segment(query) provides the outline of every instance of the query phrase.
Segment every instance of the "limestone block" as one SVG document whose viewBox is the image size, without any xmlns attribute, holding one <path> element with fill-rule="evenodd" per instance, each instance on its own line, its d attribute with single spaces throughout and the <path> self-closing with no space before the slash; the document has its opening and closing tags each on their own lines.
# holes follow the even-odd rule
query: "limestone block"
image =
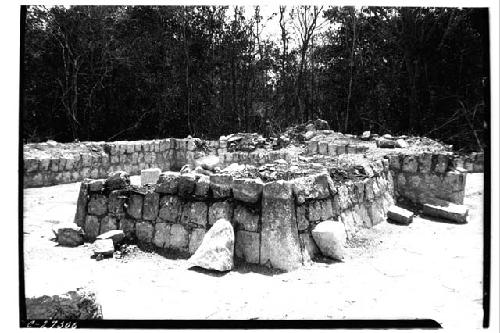
<svg viewBox="0 0 500 333">
<path fill-rule="evenodd" d="M 257 232 L 259 229 L 259 216 L 258 212 L 255 212 L 249 208 L 243 205 L 237 204 L 234 210 L 234 215 L 233 220 L 235 228 L 244 230 L 248 231 Z"/>
<path fill-rule="evenodd" d="M 298 204 L 302 204 L 308 199 L 324 199 L 330 196 L 330 187 L 333 187 L 333 181 L 327 173 L 318 174 L 305 177 L 301 177 L 293 180 L 292 183 L 293 192 L 296 198 Z"/>
<path fill-rule="evenodd" d="M 355 205 L 352 211 L 353 219 L 357 230 L 361 227 L 365 227 L 368 228 L 372 226 L 372 223 L 366 207 L 365 204 L 361 203 L 362 204 Z"/>
<path fill-rule="evenodd" d="M 393 154 L 388 156 L 390 163 L 390 168 L 396 171 L 398 171 L 401 169 L 400 156 L 397 154 Z"/>
<path fill-rule="evenodd" d="M 317 141 L 309 141 L 307 144 L 307 150 L 309 155 L 313 155 L 318 153 L 319 146 Z"/>
<path fill-rule="evenodd" d="M 110 192 L 108 200 L 108 212 L 115 215 L 119 215 L 123 213 L 124 213 L 124 206 L 128 198 L 127 193 L 126 191 L 120 190 L 115 190 Z"/>
<path fill-rule="evenodd" d="M 346 154 L 346 145 L 344 144 L 338 144 L 337 147 L 337 155 Z"/>
<path fill-rule="evenodd" d="M 283 270 L 290 270 L 295 269 L 302 265 L 302 255 L 299 240 L 297 226 L 295 219 L 295 210 L 292 193 L 292 187 L 290 183 L 282 180 L 266 183 L 263 190 L 262 209 L 262 228 L 261 237 L 260 264 L 266 265 Z"/>
<path fill-rule="evenodd" d="M 181 211 L 181 201 L 177 196 L 167 195 L 161 198 L 160 203 L 159 218 L 165 221 L 169 222 L 174 223 L 178 222 L 180 217 Z"/>
<path fill-rule="evenodd" d="M 82 228 L 78 226 L 74 223 L 61 223 L 56 225 L 53 230 L 56 235 L 57 242 L 60 246 L 75 247 L 83 244 L 84 238 L 84 232 Z"/>
<path fill-rule="evenodd" d="M 114 248 L 113 241 L 112 239 L 96 239 L 96 240 L 92 245 L 92 249 L 94 253 L 94 255 L 97 255 L 112 256 L 114 252 Z"/>
<path fill-rule="evenodd" d="M 99 234 L 103 234 L 111 230 L 116 230 L 117 228 L 117 219 L 111 216 L 104 216 L 101 221 L 100 225 Z"/>
<path fill-rule="evenodd" d="M 396 222 L 396 223 L 408 225 L 408 224 L 412 223 L 414 214 L 410 211 L 408 210 L 394 205 L 390 207 L 387 213 L 387 217 L 392 221 Z"/>
<path fill-rule="evenodd" d="M 148 191 L 144 197 L 143 206 L 143 219 L 146 220 L 155 220 L 158 215 L 159 211 L 159 200 L 160 196 L 158 192 Z"/>
<path fill-rule="evenodd" d="M 215 174 L 210 176 L 210 187 L 213 198 L 220 199 L 227 198 L 231 196 L 231 188 L 233 180 L 231 175 L 227 174 Z"/>
<path fill-rule="evenodd" d="M 257 264 L 260 262 L 260 253 L 259 255 L 260 247 L 260 237 L 259 233 L 242 230 L 236 231 L 235 250 L 235 256 L 245 261 L 245 262 Z"/>
<path fill-rule="evenodd" d="M 180 175 L 179 179 L 178 192 L 179 196 L 184 197 L 190 197 L 194 192 L 196 184 L 196 177 L 194 173 L 185 173 Z"/>
<path fill-rule="evenodd" d="M 222 201 L 220 202 L 214 202 L 209 208 L 209 217 L 208 219 L 209 225 L 213 225 L 217 220 L 221 219 L 225 219 L 229 221 L 232 221 L 233 211 L 232 204 L 228 201 Z"/>
<path fill-rule="evenodd" d="M 131 219 L 125 217 L 120 219 L 119 224 L 119 229 L 123 231 L 126 239 L 130 241 L 134 239 L 135 237 L 135 221 Z"/>
<path fill-rule="evenodd" d="M 328 155 L 328 142 L 322 141 L 318 143 L 318 153 L 322 155 Z"/>
<path fill-rule="evenodd" d="M 100 222 L 99 218 L 95 216 L 87 215 L 86 218 L 84 228 L 84 238 L 89 241 L 93 241 L 100 234 L 99 232 L 100 226 Z"/>
<path fill-rule="evenodd" d="M 304 232 L 306 233 L 300 233 L 299 236 L 302 252 L 304 264 L 305 263 L 312 261 L 315 257 L 316 258 L 319 253 L 320 255 L 320 251 L 317 246 L 312 236 L 309 232 Z"/>
<path fill-rule="evenodd" d="M 159 168 L 153 168 L 149 169 L 141 170 L 141 186 L 143 186 L 147 184 L 156 184 L 159 178 L 161 171 Z"/>
<path fill-rule="evenodd" d="M 403 157 L 403 161 L 402 168 L 403 172 L 415 173 L 418 169 L 418 160 L 416 156 L 412 155 L 406 155 Z"/>
<path fill-rule="evenodd" d="M 451 222 L 460 223 L 460 224 L 467 223 L 467 218 L 469 210 L 466 206 L 454 204 L 450 202 L 443 200 L 435 199 L 431 202 L 423 204 L 423 213 L 427 215 L 445 219 Z"/>
<path fill-rule="evenodd" d="M 373 201 L 374 197 L 373 186 L 373 182 L 374 184 L 373 178 L 367 178 L 363 180 L 365 187 L 365 199 L 368 201 Z"/>
<path fill-rule="evenodd" d="M 447 155 L 445 154 L 439 153 L 441 154 L 434 155 L 435 161 L 434 172 L 439 173 L 445 173 L 448 167 L 448 161 L 449 159 Z"/>
<path fill-rule="evenodd" d="M 111 173 L 109 177 L 106 181 L 106 188 L 111 191 L 119 189 L 123 189 L 129 186 L 130 184 L 130 179 L 129 174 L 123 171 L 117 171 L 112 173 Z"/>
<path fill-rule="evenodd" d="M 143 201 L 144 197 L 142 195 L 138 194 L 131 194 L 128 200 L 128 202 L 126 206 L 127 208 L 126 210 L 128 214 L 129 215 L 133 218 L 138 220 L 142 219 L 142 211 Z"/>
<path fill-rule="evenodd" d="M 204 198 L 208 197 L 210 184 L 210 180 L 209 176 L 205 175 L 198 175 L 197 177 L 194 194 L 195 196 L 200 198 Z"/>
<path fill-rule="evenodd" d="M 153 244 L 158 247 L 161 248 L 166 248 L 170 247 L 170 233 L 171 225 L 166 223 L 161 222 L 157 222 L 154 227 L 154 231 Z"/>
<path fill-rule="evenodd" d="M 354 218 L 352 210 L 348 209 L 348 210 L 343 211 L 340 216 L 340 219 L 344 225 L 344 226 L 347 236 L 348 239 L 352 239 L 355 234 L 357 229 L 356 224 L 356 222 Z"/>
<path fill-rule="evenodd" d="M 263 181 L 259 178 L 254 179 L 246 178 L 237 178 L 233 180 L 232 189 L 234 198 L 241 201 L 249 203 L 255 203 L 259 201 L 261 197 L 263 186 Z"/>
<path fill-rule="evenodd" d="M 377 200 L 371 203 L 367 208 L 369 216 L 373 226 L 380 223 L 385 222 L 386 218 L 382 204 Z"/>
<path fill-rule="evenodd" d="M 419 166 L 419 172 L 422 173 L 427 173 L 431 172 L 432 166 L 432 155 L 428 153 L 423 153 L 418 156 Z"/>
<path fill-rule="evenodd" d="M 123 243 L 124 238 L 125 240 L 125 235 L 123 231 L 121 230 L 110 230 L 108 231 L 103 233 L 98 236 L 97 239 L 111 239 L 115 248 Z"/>
<path fill-rule="evenodd" d="M 334 214 L 333 215 L 333 210 L 332 201 L 329 199 L 322 200 L 316 200 L 309 202 L 309 208 L 308 206 L 309 215 L 308 217 L 310 222 L 315 222 L 327 220 L 332 218 Z"/>
<path fill-rule="evenodd" d="M 301 231 L 307 230 L 309 227 L 308 213 L 306 207 L 308 206 L 304 205 L 298 205 L 297 207 L 296 205 L 296 210 L 297 222 L 298 230 Z"/>
<path fill-rule="evenodd" d="M 94 215 L 101 216 L 107 213 L 108 209 L 108 200 L 106 196 L 101 194 L 92 194 L 88 203 L 88 214 Z"/>
<path fill-rule="evenodd" d="M 176 249 L 184 250 L 187 249 L 189 242 L 189 234 L 187 230 L 180 224 L 173 224 L 170 229 L 170 247 Z"/>
<path fill-rule="evenodd" d="M 194 254 L 200 246 L 207 231 L 203 228 L 196 228 L 194 229 L 193 229 L 189 236 L 189 246 L 188 250 L 190 254 Z"/>
<path fill-rule="evenodd" d="M 85 225 L 85 221 L 87 213 L 87 206 L 89 199 L 89 180 L 84 180 L 80 185 L 79 196 L 78 194 L 76 211 L 74 219 L 74 223 L 80 227 L 82 227 Z"/>
<path fill-rule="evenodd" d="M 317 246 L 323 255 L 331 258 L 337 260 L 342 260 L 345 255 L 345 247 L 347 238 L 347 234 L 343 222 L 330 220 L 322 222 L 315 227 L 312 231 L 312 236 Z"/>
<path fill-rule="evenodd" d="M 105 180 L 103 179 L 95 179 L 97 180 L 93 180 L 89 181 L 89 188 L 90 192 L 101 192 L 104 188 Z"/>
<path fill-rule="evenodd" d="M 178 192 L 179 182 L 180 173 L 177 172 L 167 171 L 160 174 L 157 185 L 155 191 L 159 193 L 171 194 L 175 194 Z"/>
<path fill-rule="evenodd" d="M 135 224 L 136 236 L 139 243 L 143 243 L 148 244 L 152 243 L 153 238 L 154 228 L 152 223 L 148 221 L 140 221 Z"/>
<path fill-rule="evenodd" d="M 337 154 L 337 145 L 331 142 L 329 142 L 328 145 L 328 152 L 330 156 L 336 156 Z"/>
<path fill-rule="evenodd" d="M 204 202 L 188 202 L 183 205 L 180 223 L 186 225 L 191 225 L 193 224 L 200 227 L 205 227 L 207 223 L 208 217 L 208 205 Z"/>
</svg>

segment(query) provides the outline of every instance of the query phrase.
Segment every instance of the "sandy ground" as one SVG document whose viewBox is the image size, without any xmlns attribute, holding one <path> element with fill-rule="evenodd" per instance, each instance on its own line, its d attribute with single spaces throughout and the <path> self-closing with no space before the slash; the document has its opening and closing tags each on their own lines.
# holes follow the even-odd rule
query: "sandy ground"
<svg viewBox="0 0 500 333">
<path fill-rule="evenodd" d="M 94 291 L 102 306 L 104 319 L 399 319 L 428 318 L 436 320 L 446 328 L 480 328 L 482 323 L 483 207 L 483 174 L 468 175 L 466 205 L 471 208 L 469 224 L 463 225 L 441 223 L 419 217 L 408 227 L 385 223 L 357 234 L 356 246 L 348 249 L 348 258 L 342 263 L 317 262 L 310 266 L 288 273 L 276 274 L 254 267 L 244 266 L 225 274 L 216 274 L 186 269 L 184 259 L 167 258 L 138 250 L 123 259 L 92 260 L 88 244 L 75 248 L 58 247 L 52 240 L 52 225 L 74 218 L 79 183 L 24 190 L 24 247 L 26 296 L 63 293 L 82 286 Z"/>
</svg>

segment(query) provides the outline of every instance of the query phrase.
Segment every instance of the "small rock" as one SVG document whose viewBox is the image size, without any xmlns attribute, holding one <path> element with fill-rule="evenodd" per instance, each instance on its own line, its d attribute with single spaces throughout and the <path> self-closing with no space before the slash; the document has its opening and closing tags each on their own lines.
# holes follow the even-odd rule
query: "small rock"
<svg viewBox="0 0 500 333">
<path fill-rule="evenodd" d="M 397 141 L 396 139 L 396 146 L 399 148 L 407 148 L 409 146 L 407 142 L 406 141 L 402 139 L 398 139 Z"/>
<path fill-rule="evenodd" d="M 234 239 L 235 239 L 233 227 L 229 221 L 225 219 L 219 219 L 205 235 L 201 244 L 192 257 L 188 261 L 189 268 L 196 266 L 211 270 L 223 271 L 227 271 L 232 269 L 234 265 Z"/>
<path fill-rule="evenodd" d="M 84 233 L 81 227 L 77 226 L 76 224 L 71 222 L 72 223 L 62 223 L 57 225 L 53 230 L 56 236 L 57 241 L 60 246 L 75 247 L 83 244 L 83 237 Z"/>
<path fill-rule="evenodd" d="M 93 251 L 96 256 L 102 255 L 103 256 L 112 256 L 114 252 L 114 247 L 113 240 L 111 239 L 97 239 L 93 244 Z"/>
<path fill-rule="evenodd" d="M 110 230 L 98 236 L 97 239 L 110 239 L 112 240 L 115 247 L 119 246 L 123 241 L 125 237 L 123 230 Z"/>
<path fill-rule="evenodd" d="M 371 132 L 369 131 L 364 131 L 361 137 L 362 140 L 369 140 L 371 135 Z"/>
<path fill-rule="evenodd" d="M 337 260 L 341 260 L 344 258 L 345 252 L 344 248 L 346 243 L 347 235 L 343 222 L 330 220 L 319 223 L 312 231 L 312 235 L 315 242 L 322 254 L 333 259 Z"/>
</svg>

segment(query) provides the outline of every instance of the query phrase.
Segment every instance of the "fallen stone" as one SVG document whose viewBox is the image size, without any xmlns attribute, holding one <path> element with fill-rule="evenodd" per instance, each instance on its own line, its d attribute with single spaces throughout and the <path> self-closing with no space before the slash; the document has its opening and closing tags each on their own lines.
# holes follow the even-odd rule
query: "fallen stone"
<svg viewBox="0 0 500 333">
<path fill-rule="evenodd" d="M 443 200 L 437 199 L 433 199 L 428 203 L 423 204 L 423 213 L 427 215 L 446 219 L 458 223 L 467 223 L 467 218 L 469 210 L 466 206 L 454 204 L 450 202 Z"/>
<path fill-rule="evenodd" d="M 81 227 L 80 227 L 74 223 L 62 223 L 55 226 L 53 230 L 56 235 L 57 242 L 60 246 L 75 247 L 83 244 L 84 240 L 83 237 L 84 233 Z"/>
<path fill-rule="evenodd" d="M 160 176 L 161 170 L 158 168 L 151 168 L 149 169 L 141 170 L 141 186 L 143 186 L 147 184 L 156 184 Z"/>
<path fill-rule="evenodd" d="M 201 267 L 209 270 L 226 271 L 231 270 L 234 265 L 234 243 L 235 239 L 233 227 L 229 221 L 224 219 L 219 219 L 205 235 L 199 247 L 194 254 L 188 261 L 189 267 Z"/>
<path fill-rule="evenodd" d="M 95 255 L 112 256 L 114 252 L 114 247 L 113 240 L 109 238 L 107 239 L 96 239 L 96 240 L 93 244 L 93 251 Z"/>
<path fill-rule="evenodd" d="M 397 141 L 396 139 L 396 147 L 399 148 L 407 148 L 409 146 L 407 142 L 406 141 L 402 139 L 398 139 Z"/>
<path fill-rule="evenodd" d="M 369 131 L 364 131 L 361 137 L 361 139 L 367 141 L 365 140 L 369 140 L 371 136 L 371 132 Z"/>
<path fill-rule="evenodd" d="M 312 235 L 315 242 L 319 249 L 323 255 L 331 258 L 337 260 L 341 260 L 345 257 L 345 252 L 344 248 L 346 243 L 347 236 L 345 228 L 342 222 L 330 220 L 319 223 L 312 231 Z"/>
<path fill-rule="evenodd" d="M 123 230 L 110 230 L 98 236 L 97 239 L 110 239 L 112 240 L 115 247 L 119 246 L 123 241 L 125 237 Z"/>
<path fill-rule="evenodd" d="M 130 178 L 128 173 L 123 171 L 118 171 L 111 173 L 111 174 L 106 180 L 105 185 L 107 189 L 111 191 L 114 190 L 126 188 L 130 183 Z"/>
<path fill-rule="evenodd" d="M 391 206 L 387 212 L 387 218 L 397 223 L 402 224 L 408 225 L 409 224 L 413 221 L 413 212 L 410 211 L 400 207 L 394 205 L 392 206 Z"/>
<path fill-rule="evenodd" d="M 377 147 L 380 148 L 396 148 L 397 146 L 397 145 L 396 141 L 383 138 L 379 138 L 381 139 L 376 140 Z"/>
</svg>

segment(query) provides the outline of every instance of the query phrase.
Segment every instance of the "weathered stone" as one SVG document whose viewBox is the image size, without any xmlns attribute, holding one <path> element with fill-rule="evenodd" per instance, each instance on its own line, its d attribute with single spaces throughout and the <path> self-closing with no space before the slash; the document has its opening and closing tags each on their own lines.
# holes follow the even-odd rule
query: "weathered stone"
<svg viewBox="0 0 500 333">
<path fill-rule="evenodd" d="M 396 154 L 394 154 L 388 156 L 390 163 L 390 168 L 396 171 L 399 171 L 401 167 L 400 158 L 400 156 Z"/>
<path fill-rule="evenodd" d="M 380 138 L 376 140 L 377 147 L 380 148 L 397 148 L 398 146 L 396 141 L 394 140 L 389 139 L 385 138 Z"/>
<path fill-rule="evenodd" d="M 160 222 L 156 222 L 154 228 L 154 233 L 153 244 L 158 247 L 161 248 L 166 248 L 170 247 L 170 233 L 171 225 L 166 223 Z"/>
<path fill-rule="evenodd" d="M 318 147 L 319 149 L 318 142 L 316 141 L 310 141 L 306 144 L 308 144 L 307 148 L 308 154 L 313 155 L 318 153 Z M 307 133 L 306 134 L 307 136 Z"/>
<path fill-rule="evenodd" d="M 153 238 L 154 228 L 152 223 L 148 221 L 140 221 L 142 222 L 137 222 L 135 226 L 136 231 L 136 235 L 138 242 L 146 244 L 152 243 Z"/>
<path fill-rule="evenodd" d="M 372 226 L 372 223 L 369 215 L 365 205 L 365 204 L 360 203 L 362 204 L 355 205 L 353 208 L 352 212 L 355 225 L 360 227 L 362 226 L 368 228 Z"/>
<path fill-rule="evenodd" d="M 159 179 L 161 171 L 161 169 L 157 168 L 151 168 L 149 169 L 141 170 L 141 186 L 143 186 L 147 184 L 156 184 Z"/>
<path fill-rule="evenodd" d="M 97 179 L 89 181 L 89 190 L 92 192 L 100 192 L 104 189 L 105 181 L 104 179 Z"/>
<path fill-rule="evenodd" d="M 322 141 L 318 143 L 318 153 L 322 155 L 328 155 L 328 142 Z"/>
<path fill-rule="evenodd" d="M 161 173 L 158 180 L 157 185 L 155 190 L 159 193 L 172 194 L 176 194 L 178 190 L 180 173 L 176 172 L 167 171 L 162 173 Z"/>
<path fill-rule="evenodd" d="M 337 191 L 339 200 L 340 208 L 342 210 L 344 210 L 348 208 L 352 205 L 352 203 L 349 197 L 349 192 L 348 188 L 345 184 L 341 184 L 343 185 L 337 187 Z"/>
<path fill-rule="evenodd" d="M 297 178 L 292 181 L 293 191 L 297 201 L 297 203 L 302 204 L 308 199 L 324 199 L 330 196 L 330 189 L 332 181 L 329 175 L 325 173 L 320 173 L 322 174 L 313 175 L 306 177 Z"/>
<path fill-rule="evenodd" d="M 206 170 L 214 171 L 217 167 L 220 167 L 221 163 L 220 158 L 217 156 L 213 155 L 209 155 L 199 159 L 195 161 L 195 166 L 199 166 Z"/>
<path fill-rule="evenodd" d="M 167 195 L 162 197 L 160 203 L 159 218 L 165 221 L 175 223 L 179 220 L 181 212 L 181 208 L 182 204 L 180 200 L 177 196 Z"/>
<path fill-rule="evenodd" d="M 357 230 L 356 222 L 354 218 L 352 210 L 345 210 L 340 216 L 341 221 L 344 225 L 347 236 L 348 239 L 352 239 L 352 238 L 355 234 Z"/>
<path fill-rule="evenodd" d="M 189 242 L 189 234 L 187 230 L 180 224 L 173 224 L 170 229 L 170 247 L 173 248 L 182 250 L 186 250 L 188 246 Z"/>
<path fill-rule="evenodd" d="M 399 148 L 407 148 L 409 146 L 407 142 L 405 140 L 401 139 L 397 139 L 396 142 L 396 147 Z"/>
<path fill-rule="evenodd" d="M 196 251 L 200 246 L 207 231 L 203 228 L 196 228 L 194 229 L 193 229 L 189 237 L 189 249 L 188 249 L 190 254 L 194 254 Z"/>
<path fill-rule="evenodd" d="M 123 189 L 129 186 L 130 184 L 130 178 L 128 173 L 123 171 L 118 171 L 111 173 L 111 174 L 106 181 L 105 185 L 108 190 L 113 191 L 111 190 Z"/>
<path fill-rule="evenodd" d="M 110 230 L 98 236 L 97 239 L 110 239 L 112 240 L 115 247 L 119 246 L 123 241 L 125 239 L 125 235 L 123 231 L 124 230 Z"/>
<path fill-rule="evenodd" d="M 345 247 L 347 236 L 345 228 L 343 222 L 329 220 L 319 223 L 312 231 L 312 235 L 315 242 L 317 246 L 323 255 L 331 258 L 337 260 L 342 260 L 345 255 Z"/>
<path fill-rule="evenodd" d="M 121 190 L 114 190 L 109 194 L 108 203 L 108 209 L 109 213 L 113 214 L 118 215 L 122 214 L 124 211 L 124 206 L 128 198 L 127 194 L 125 191 Z"/>
<path fill-rule="evenodd" d="M 143 219 L 146 220 L 154 220 L 157 218 L 159 210 L 159 193 L 150 191 L 152 192 L 145 193 L 147 194 L 144 196 L 143 209 Z"/>
<path fill-rule="evenodd" d="M 216 221 L 210 230 L 206 233 L 200 246 L 188 261 L 190 267 L 196 266 L 211 270 L 223 271 L 227 271 L 232 269 L 234 265 L 233 256 L 234 258 L 234 242 L 235 238 L 233 228 L 229 220 L 221 219 Z"/>
<path fill-rule="evenodd" d="M 208 197 L 210 184 L 210 180 L 209 176 L 205 175 L 200 175 L 197 177 L 195 189 L 194 193 L 196 197 L 204 198 Z"/>
<path fill-rule="evenodd" d="M 127 210 L 126 208 L 128 214 L 135 219 L 139 220 L 142 219 L 143 196 L 139 194 L 131 194 L 128 201 L 127 208 Z"/>
<path fill-rule="evenodd" d="M 234 211 L 234 215 L 233 219 L 235 228 L 244 230 L 249 231 L 257 232 L 259 229 L 259 214 L 248 208 L 242 205 L 236 205 Z"/>
<path fill-rule="evenodd" d="M 131 219 L 127 218 L 121 218 L 119 224 L 119 229 L 123 231 L 126 238 L 131 241 L 135 238 L 135 221 Z"/>
<path fill-rule="evenodd" d="M 117 221 L 114 217 L 110 216 L 106 216 L 102 218 L 100 226 L 99 233 L 100 234 L 106 233 L 108 231 L 117 229 Z"/>
<path fill-rule="evenodd" d="M 302 252 L 304 264 L 305 263 L 312 261 L 320 252 L 313 238 L 309 232 L 305 233 L 300 233 L 299 236 Z"/>
<path fill-rule="evenodd" d="M 435 161 L 434 172 L 439 173 L 445 173 L 448 167 L 448 159 L 449 159 L 447 155 L 443 154 L 440 153 L 440 154 L 435 155 Z"/>
<path fill-rule="evenodd" d="M 309 221 L 314 222 L 322 221 L 327 220 L 332 218 L 334 214 L 333 211 L 332 201 L 328 199 L 323 200 L 316 200 L 309 202 L 309 210 L 308 208 L 309 213 L 308 217 Z"/>
<path fill-rule="evenodd" d="M 207 223 L 208 217 L 208 205 L 204 202 L 188 202 L 183 205 L 180 223 L 185 225 L 192 224 L 197 225 L 195 226 L 205 227 Z"/>
<path fill-rule="evenodd" d="M 309 225 L 309 221 L 307 215 L 306 205 L 300 205 L 296 206 L 297 226 L 299 231 L 303 231 L 308 229 Z"/>
<path fill-rule="evenodd" d="M 400 224 L 403 224 L 407 225 L 413 222 L 413 217 L 414 213 L 408 210 L 394 205 L 395 206 L 391 206 L 387 212 L 387 216 L 390 220 Z"/>
<path fill-rule="evenodd" d="M 373 226 L 380 223 L 385 221 L 386 219 L 382 205 L 377 201 L 373 201 L 367 208 L 369 214 L 372 225 Z"/>
<path fill-rule="evenodd" d="M 373 179 L 371 178 L 367 178 L 363 180 L 365 187 L 365 192 L 364 190 L 366 200 L 369 201 L 373 201 L 374 197 L 373 188 Z"/>
<path fill-rule="evenodd" d="M 432 201 L 423 205 L 423 213 L 427 215 L 445 219 L 453 222 L 460 223 L 467 223 L 467 218 L 469 210 L 466 206 L 454 204 L 450 202 L 443 200 L 437 199 L 433 199 Z"/>
<path fill-rule="evenodd" d="M 90 199 L 88 203 L 88 214 L 94 215 L 101 216 L 107 213 L 108 209 L 107 201 L 108 202 L 106 195 L 97 194 L 93 195 L 90 196 Z"/>
<path fill-rule="evenodd" d="M 238 230 L 236 233 L 235 252 L 235 256 L 242 259 L 246 262 L 251 263 L 258 264 L 260 259 L 259 257 L 260 245 L 260 237 L 259 233 L 242 230 Z"/>
<path fill-rule="evenodd" d="M 83 237 L 84 234 L 83 229 L 74 223 L 59 223 L 54 229 L 55 234 L 56 232 L 57 237 L 57 241 L 60 246 L 74 247 L 77 246 L 82 245 L 84 240 Z"/>
<path fill-rule="evenodd" d="M 299 267 L 302 263 L 302 257 L 299 240 L 297 226 L 295 219 L 295 212 L 292 194 L 292 187 L 290 183 L 280 180 L 274 182 L 266 183 L 263 190 L 262 209 L 262 224 L 261 241 L 260 264 L 266 265 L 284 270 L 291 270 Z"/>
<path fill-rule="evenodd" d="M 184 197 L 190 197 L 194 192 L 196 184 L 196 177 L 194 173 L 183 173 L 179 178 L 179 183 L 178 192 L 179 196 Z"/>
<path fill-rule="evenodd" d="M 428 173 L 431 171 L 432 165 L 432 155 L 428 153 L 424 153 L 418 156 L 419 164 L 419 172 L 422 173 Z"/>
<path fill-rule="evenodd" d="M 80 185 L 79 195 L 78 195 L 76 211 L 74 219 L 74 223 L 81 227 L 85 226 L 85 222 L 87 214 L 87 207 L 89 199 L 89 180 L 84 180 Z"/>
<path fill-rule="evenodd" d="M 76 291 L 71 291 L 61 295 L 46 296 L 26 298 L 26 318 L 29 320 L 36 320 L 38 319 L 51 320 L 57 324 L 57 320 L 67 320 L 71 321 L 80 320 L 91 320 L 102 319 L 102 313 L 101 306 L 97 304 L 94 294 L 78 288 Z"/>
<path fill-rule="evenodd" d="M 404 173 L 405 172 L 413 173 L 417 172 L 418 166 L 418 164 L 417 157 L 413 155 L 405 155 L 403 159 L 402 169 Z"/>
<path fill-rule="evenodd" d="M 362 134 L 361 138 L 360 136 L 361 139 L 367 141 L 365 140 L 369 140 L 371 136 L 371 132 L 369 131 L 364 131 Z"/>
<path fill-rule="evenodd" d="M 89 241 L 93 241 L 99 234 L 100 225 L 100 221 L 98 217 L 89 215 L 87 215 L 84 227 L 84 238 Z"/>
<path fill-rule="evenodd" d="M 224 201 L 220 202 L 216 202 L 212 204 L 209 208 L 209 212 L 208 219 L 209 224 L 212 225 L 218 220 L 221 219 L 225 219 L 230 221 L 232 220 L 233 210 L 230 202 L 228 201 Z"/>
<path fill-rule="evenodd" d="M 227 174 L 216 174 L 210 176 L 210 187 L 213 197 L 217 199 L 227 198 L 231 196 L 232 175 Z"/>
<path fill-rule="evenodd" d="M 96 240 L 93 244 L 92 248 L 95 255 L 103 255 L 108 256 L 113 255 L 114 251 L 114 247 L 113 240 L 111 239 L 96 239 Z"/>
<path fill-rule="evenodd" d="M 241 201 L 251 203 L 255 203 L 259 201 L 261 197 L 263 186 L 263 181 L 259 178 L 255 179 L 245 178 L 237 178 L 233 180 L 232 189 L 234 198 Z"/>
</svg>

